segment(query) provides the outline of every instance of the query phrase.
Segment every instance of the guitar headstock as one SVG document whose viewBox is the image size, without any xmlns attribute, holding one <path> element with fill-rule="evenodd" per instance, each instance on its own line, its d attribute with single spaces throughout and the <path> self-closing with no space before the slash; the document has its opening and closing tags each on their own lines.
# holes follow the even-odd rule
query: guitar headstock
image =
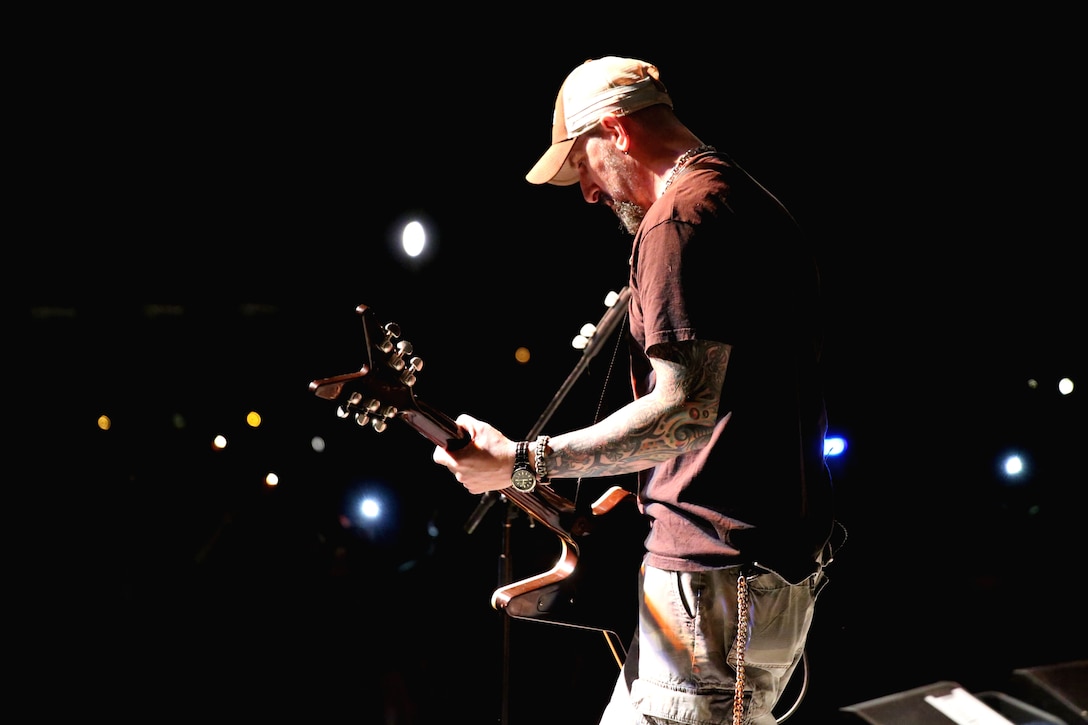
<svg viewBox="0 0 1088 725">
<path fill-rule="evenodd" d="M 339 403 L 337 414 L 340 418 L 353 420 L 360 426 L 368 426 L 382 433 L 390 420 L 397 419 L 404 421 L 435 444 L 445 448 L 456 448 L 468 442 L 468 436 L 452 419 L 417 399 L 414 392 L 418 373 L 423 367 L 423 360 L 415 355 L 412 343 L 401 339 L 401 327 L 395 322 L 380 323 L 369 306 L 360 304 L 356 309 L 363 323 L 366 359 L 359 371 L 312 381 L 308 388 L 318 397 Z"/>
</svg>

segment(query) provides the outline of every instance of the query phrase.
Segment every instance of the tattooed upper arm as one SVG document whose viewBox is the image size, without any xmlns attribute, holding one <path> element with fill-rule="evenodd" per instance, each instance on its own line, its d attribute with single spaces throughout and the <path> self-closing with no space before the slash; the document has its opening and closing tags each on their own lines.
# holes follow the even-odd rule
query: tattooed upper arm
<svg viewBox="0 0 1088 725">
<path fill-rule="evenodd" d="M 678 402 L 712 402 L 716 404 L 721 391 L 729 358 L 731 346 L 723 343 L 701 340 L 657 344 L 649 350 L 656 377 L 655 387 L 660 388 L 659 394 L 674 398 Z"/>
<path fill-rule="evenodd" d="M 562 478 L 582 476 L 613 475 L 643 470 L 685 452 L 701 448 L 709 438 L 718 419 L 719 400 L 731 347 L 725 344 L 705 341 L 685 341 L 654 346 L 650 352 L 656 383 L 652 392 L 635 400 L 592 426 L 553 438 L 553 457 L 548 466 L 554 477 Z"/>
</svg>

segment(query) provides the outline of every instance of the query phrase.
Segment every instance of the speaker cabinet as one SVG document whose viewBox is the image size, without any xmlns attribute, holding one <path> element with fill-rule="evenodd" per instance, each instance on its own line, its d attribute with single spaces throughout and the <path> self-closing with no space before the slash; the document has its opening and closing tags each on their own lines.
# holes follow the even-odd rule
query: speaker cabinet
<svg viewBox="0 0 1088 725">
<path fill-rule="evenodd" d="M 1088 659 L 1059 664 L 1014 670 L 1007 689 L 1012 696 L 1057 716 L 1070 725 L 1088 723 Z"/>
<path fill-rule="evenodd" d="M 949 681 L 944 681 L 840 708 L 847 717 L 846 722 L 869 723 L 875 725 L 903 725 L 908 722 L 914 725 L 949 725 L 951 720 L 924 699 L 928 696 L 946 696 L 959 684 Z"/>
<path fill-rule="evenodd" d="M 929 697 L 945 698 L 958 689 L 963 689 L 957 682 L 943 681 L 922 687 L 840 708 L 841 723 L 867 723 L 874 725 L 951 725 L 954 721 L 925 699 Z M 1014 725 L 1068 725 L 1065 721 L 1042 710 L 1003 693 L 988 692 L 970 695 L 995 715 Z M 979 705 L 967 699 L 973 708 Z M 969 718 L 978 713 L 971 713 L 964 716 Z M 965 721 L 976 722 L 975 718 Z"/>
</svg>

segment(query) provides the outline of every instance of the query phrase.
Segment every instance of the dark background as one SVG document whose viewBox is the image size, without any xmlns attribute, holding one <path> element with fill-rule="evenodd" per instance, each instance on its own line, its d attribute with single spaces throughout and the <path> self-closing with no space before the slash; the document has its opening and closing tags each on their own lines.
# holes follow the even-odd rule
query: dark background
<svg viewBox="0 0 1088 725">
<path fill-rule="evenodd" d="M 460 13 L 436 17 L 279 15 L 67 16 L 27 21 L 10 106 L 15 171 L 7 275 L 16 330 L 12 390 L 17 394 L 12 563 L 19 682 L 40 708 L 144 720 L 153 713 L 297 714 L 308 721 L 407 722 L 595 722 L 617 670 L 599 633 L 505 618 L 488 604 L 507 560 L 524 576 L 550 567 L 558 540 L 497 504 L 471 535 L 462 528 L 478 502 L 430 460 L 430 443 L 402 425 L 380 434 L 355 428 L 307 390 L 310 380 L 355 371 L 363 360 L 358 303 L 400 324 L 426 363 L 416 394 L 452 416 L 466 410 L 516 435 L 531 430 L 581 358 L 569 339 L 604 313 L 604 294 L 625 284 L 628 242 L 607 210 L 585 205 L 576 189 L 530 186 L 522 177 L 548 143 L 553 98 L 566 72 L 586 58 L 615 53 L 656 62 L 682 117 L 703 140 L 728 152 L 788 205 L 815 242 L 828 298 L 828 404 L 832 427 L 850 446 L 832 465 L 848 541 L 834 563 L 809 644 L 810 686 L 794 722 L 830 722 L 838 707 L 947 679 L 976 692 L 1003 690 L 1012 671 L 1088 656 L 1078 584 L 1083 565 L 1084 314 L 1082 49 L 1072 17 L 1043 10 L 972 14 L 899 9 L 878 17 L 792 8 L 614 14 L 540 8 L 517 19 Z M 591 422 L 626 382 L 607 344 L 544 428 L 553 432 Z M 396 252 L 400 224 L 417 213 L 429 221 L 434 251 L 408 264 Z M 396 523 L 365 526 L 352 508 L 362 492 L 384 495 Z M 998 473 L 999 456 L 1013 448 L 1029 455 L 1030 477 L 1012 487 Z M 1063 399 L 1055 390 L 1063 375 L 1082 386 Z M 259 431 L 244 426 L 251 408 L 264 415 Z M 209 441 L 222 431 L 232 445 L 213 453 Z M 534 353 L 526 366 L 512 359 L 521 344 Z M 622 593 L 623 572 L 601 571 Z M 262 485 L 266 470 L 280 474 L 275 490 Z M 114 420 L 108 434 L 95 426 L 101 413 Z"/>
</svg>

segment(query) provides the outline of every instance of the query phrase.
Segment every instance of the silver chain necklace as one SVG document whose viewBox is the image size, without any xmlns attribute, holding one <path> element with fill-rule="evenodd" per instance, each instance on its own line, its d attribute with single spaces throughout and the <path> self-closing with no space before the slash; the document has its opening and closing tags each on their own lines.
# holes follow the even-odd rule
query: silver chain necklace
<svg viewBox="0 0 1088 725">
<path fill-rule="evenodd" d="M 692 158 L 700 154 L 717 151 L 713 146 L 704 144 L 686 151 L 677 161 L 670 173 L 664 185 L 663 191 L 667 190 L 681 171 L 685 168 Z"/>
</svg>

